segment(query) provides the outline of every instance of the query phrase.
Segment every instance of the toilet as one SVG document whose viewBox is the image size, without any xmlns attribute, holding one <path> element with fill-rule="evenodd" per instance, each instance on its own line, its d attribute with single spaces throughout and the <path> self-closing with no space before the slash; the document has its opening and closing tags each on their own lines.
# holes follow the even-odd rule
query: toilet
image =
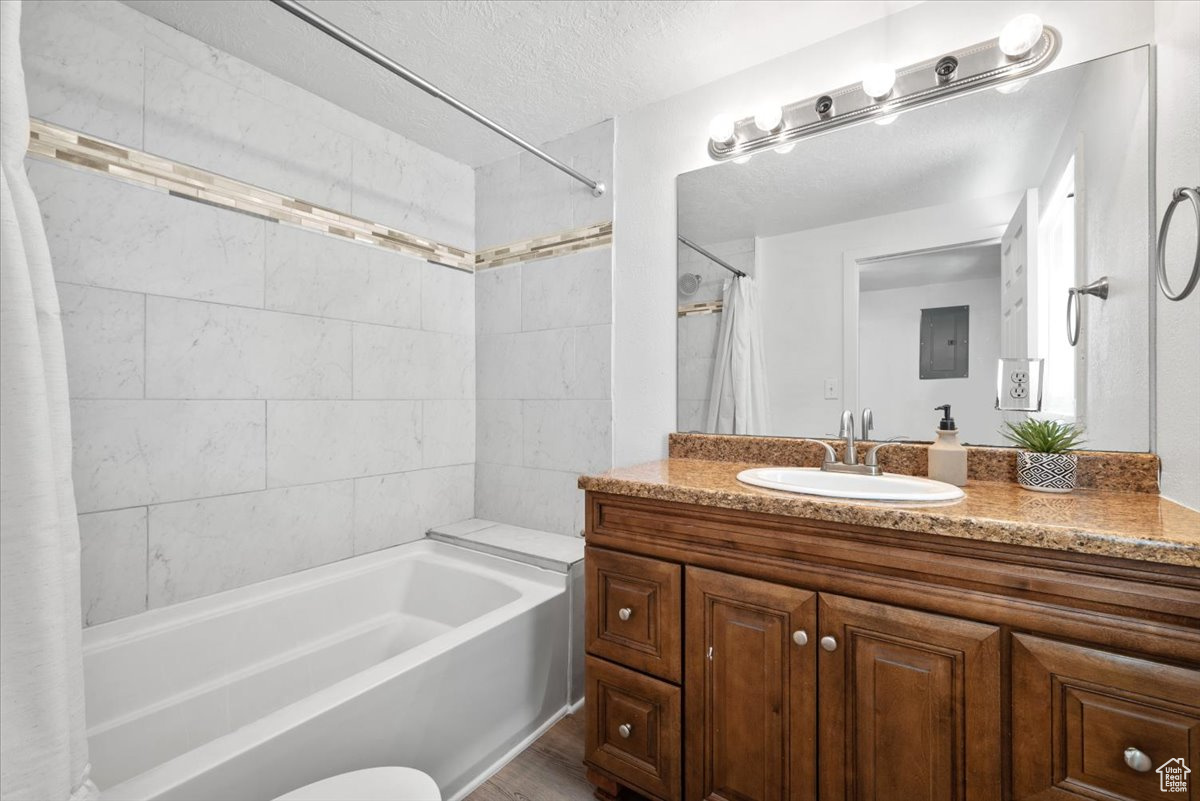
<svg viewBox="0 0 1200 801">
<path fill-rule="evenodd" d="M 376 767 L 336 775 L 301 787 L 278 797 L 273 801 L 441 801 L 440 789 L 430 776 L 416 769 L 403 767 Z"/>
</svg>

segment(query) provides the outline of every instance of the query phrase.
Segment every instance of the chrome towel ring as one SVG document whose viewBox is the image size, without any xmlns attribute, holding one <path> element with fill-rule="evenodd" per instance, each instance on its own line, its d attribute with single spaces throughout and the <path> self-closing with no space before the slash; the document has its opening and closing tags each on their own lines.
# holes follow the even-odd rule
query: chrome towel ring
<svg viewBox="0 0 1200 801">
<path fill-rule="evenodd" d="M 1077 345 L 1080 333 L 1081 315 L 1080 301 L 1076 299 L 1083 295 L 1092 295 L 1106 301 L 1109 294 L 1109 284 L 1107 276 L 1103 276 L 1095 281 L 1082 286 L 1070 288 L 1068 292 L 1067 309 L 1067 336 L 1069 344 L 1073 347 Z"/>
<path fill-rule="evenodd" d="M 1174 191 L 1172 199 L 1165 212 L 1158 237 L 1156 265 L 1158 286 L 1169 300 L 1180 301 L 1186 298 L 1200 282 L 1200 187 L 1179 187 Z M 1176 206 L 1185 198 L 1190 200 L 1195 214 L 1198 234 L 1195 254 L 1189 279 L 1181 291 L 1174 293 L 1171 288 L 1166 274 L 1165 253 L 1167 235 Z"/>
</svg>

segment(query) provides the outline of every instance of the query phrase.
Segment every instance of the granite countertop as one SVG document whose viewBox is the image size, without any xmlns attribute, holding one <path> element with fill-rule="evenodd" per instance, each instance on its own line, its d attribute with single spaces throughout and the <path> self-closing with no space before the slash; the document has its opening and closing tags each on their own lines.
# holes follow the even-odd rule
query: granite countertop
<svg viewBox="0 0 1200 801">
<path fill-rule="evenodd" d="M 1037 493 L 1008 482 L 971 480 L 965 487 L 966 498 L 944 504 L 905 504 L 833 499 L 757 488 L 737 482 L 736 475 L 742 470 L 766 464 L 673 458 L 581 477 L 579 488 L 597 492 L 858 525 L 1200 568 L 1200 514 L 1155 494 L 1080 489 L 1068 494 Z"/>
</svg>

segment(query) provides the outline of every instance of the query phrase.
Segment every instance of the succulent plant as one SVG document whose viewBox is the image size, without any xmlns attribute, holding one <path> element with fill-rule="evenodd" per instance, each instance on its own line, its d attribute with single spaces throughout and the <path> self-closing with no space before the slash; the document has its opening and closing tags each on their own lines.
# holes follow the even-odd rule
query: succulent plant
<svg viewBox="0 0 1200 801">
<path fill-rule="evenodd" d="M 1039 420 L 1030 418 L 1015 424 L 1010 422 L 1005 423 L 1005 427 L 998 432 L 1005 438 L 1028 451 L 1036 453 L 1058 454 L 1066 452 L 1084 443 L 1082 429 L 1076 425 L 1054 420 Z"/>
</svg>

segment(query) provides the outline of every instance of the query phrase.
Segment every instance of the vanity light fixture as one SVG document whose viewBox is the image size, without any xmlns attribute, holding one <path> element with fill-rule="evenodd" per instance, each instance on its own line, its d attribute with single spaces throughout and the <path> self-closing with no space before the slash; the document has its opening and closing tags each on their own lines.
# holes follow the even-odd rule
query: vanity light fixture
<svg viewBox="0 0 1200 801">
<path fill-rule="evenodd" d="M 1056 57 L 1061 47 L 1061 34 L 1032 14 L 1024 14 L 1011 21 L 997 38 L 900 69 L 875 63 L 865 71 L 860 82 L 777 108 L 761 108 L 756 114 L 736 120 L 725 114 L 715 116 L 709 130 L 708 152 L 715 161 L 733 160 L 742 164 L 753 153 L 769 149 L 787 153 L 783 148 L 828 130 L 872 120 L 887 126 L 903 111 L 933 103 L 955 93 L 993 87 L 1003 92 L 1016 91 L 1030 75 L 1045 69 Z"/>
<path fill-rule="evenodd" d="M 795 147 L 796 142 L 790 142 L 786 144 L 778 147 L 774 151 L 780 154 L 786 154 L 792 151 Z"/>
</svg>

